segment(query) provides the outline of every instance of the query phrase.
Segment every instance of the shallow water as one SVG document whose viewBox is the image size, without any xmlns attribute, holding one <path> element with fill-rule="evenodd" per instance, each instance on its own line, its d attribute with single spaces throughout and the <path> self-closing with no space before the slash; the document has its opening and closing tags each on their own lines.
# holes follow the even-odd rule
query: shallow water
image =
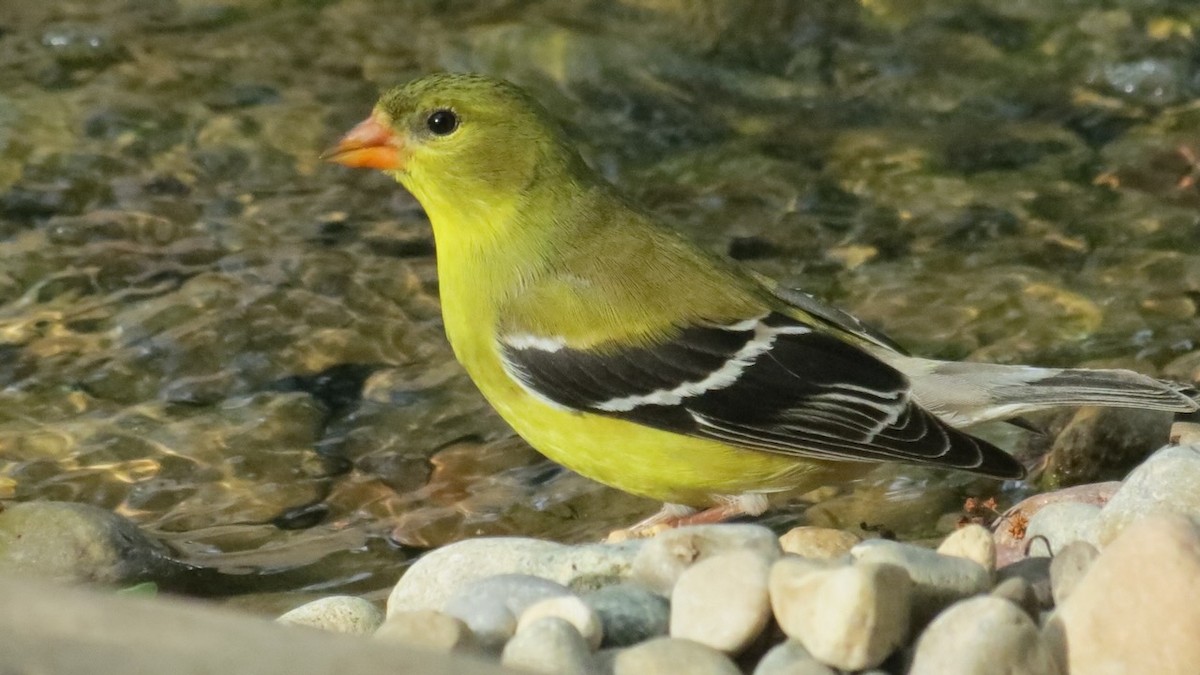
<svg viewBox="0 0 1200 675">
<path fill-rule="evenodd" d="M 242 603 L 287 604 L 290 592 L 381 594 L 422 549 L 476 534 L 517 533 L 575 541 L 591 540 L 656 508 L 556 470 L 513 438 L 458 369 L 440 332 L 430 232 L 418 206 L 386 177 L 320 164 L 316 155 L 369 110 L 379 89 L 433 70 L 470 69 L 506 77 L 528 88 L 568 125 L 590 161 L 616 183 L 706 245 L 856 312 L 920 354 L 1011 362 L 1126 366 L 1177 378 L 1200 379 L 1200 100 L 1200 7 L 1179 1 L 1037 2 L 626 0 L 619 2 L 412 1 L 6 0 L 0 6 L 0 500 L 61 499 L 94 503 L 126 514 L 195 562 L 226 574 L 197 593 L 252 595 Z M 891 467 L 827 500 L 810 518 L 834 524 L 873 523 L 912 537 L 931 535 L 968 493 L 996 493 L 998 485 Z M 798 502 L 769 521 L 781 527 L 802 517 Z"/>
</svg>

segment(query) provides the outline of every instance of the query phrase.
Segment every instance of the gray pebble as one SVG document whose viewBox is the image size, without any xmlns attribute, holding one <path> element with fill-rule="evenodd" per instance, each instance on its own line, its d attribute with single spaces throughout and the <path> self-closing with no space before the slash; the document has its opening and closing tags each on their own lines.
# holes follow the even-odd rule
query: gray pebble
<svg viewBox="0 0 1200 675">
<path fill-rule="evenodd" d="M 984 596 L 970 599 L 957 603 L 938 616 L 918 638 L 913 662 L 907 675 L 1010 675 L 1014 673 L 1035 673 L 1039 675 L 1058 675 L 1061 671 L 1048 646 L 1039 635 L 1038 627 L 1026 613 L 1011 603 L 998 598 Z"/>
<path fill-rule="evenodd" d="M 1028 544 L 1028 553 L 1032 556 L 1048 556 L 1055 555 L 1064 547 L 1075 540 L 1096 543 L 1099 519 L 1101 508 L 1092 504 L 1076 502 L 1062 501 L 1048 504 L 1036 512 L 1030 519 L 1026 527 L 1025 540 Z"/>
<path fill-rule="evenodd" d="M 669 626 L 670 606 L 666 599 L 639 586 L 627 584 L 618 584 L 586 594 L 581 598 L 599 615 L 603 634 L 602 647 L 624 647 L 667 634 Z"/>
<path fill-rule="evenodd" d="M 572 595 L 563 595 L 538 601 L 525 609 L 519 616 L 517 630 L 519 634 L 524 626 L 546 617 L 555 617 L 566 621 L 574 627 L 589 645 L 590 649 L 595 650 L 601 645 L 603 634 L 601 621 L 596 612 L 579 597 Z"/>
<path fill-rule="evenodd" d="M 400 612 L 390 615 L 372 636 L 376 639 L 401 643 L 440 652 L 449 652 L 454 651 L 467 652 L 475 650 L 477 646 L 473 634 L 463 621 L 435 610 L 416 610 L 409 612 Z"/>
<path fill-rule="evenodd" d="M 1056 606 L 1062 604 L 1082 579 L 1093 562 L 1099 555 L 1099 551 L 1089 543 L 1081 541 L 1076 541 L 1067 545 L 1055 555 L 1050 564 L 1050 578 L 1054 601 Z"/>
<path fill-rule="evenodd" d="M 572 594 L 565 586 L 542 578 L 519 574 L 507 574 L 484 578 L 467 585 L 447 601 L 441 611 L 463 621 L 485 649 L 497 649 L 515 633 L 519 616 L 528 607 L 544 599 Z"/>
<path fill-rule="evenodd" d="M 525 574 L 550 580 L 582 592 L 628 579 L 633 558 L 644 542 L 637 540 L 619 544 L 566 545 L 529 538 L 497 537 L 464 540 L 434 550 L 420 558 L 404 575 L 393 589 L 387 604 L 387 613 L 423 609 L 439 609 L 464 586 L 482 578 L 505 574 Z"/>
<path fill-rule="evenodd" d="M 682 527 L 662 532 L 646 542 L 633 560 L 632 573 L 633 579 L 653 591 L 668 594 L 684 569 L 704 559 L 723 552 L 743 550 L 755 551 L 773 561 L 782 554 L 778 539 L 772 531 L 762 526 L 745 524 L 725 524 Z"/>
<path fill-rule="evenodd" d="M 373 634 L 383 621 L 383 613 L 372 603 L 356 596 L 331 596 L 312 601 L 295 608 L 278 617 L 276 621 L 281 624 L 313 627 L 335 633 L 361 635 Z"/>
<path fill-rule="evenodd" d="M 622 649 L 612 659 L 611 675 L 741 675 L 740 671 L 726 655 L 709 647 L 689 640 L 670 638 L 657 638 L 633 647 Z"/>
<path fill-rule="evenodd" d="M 1097 537 L 1099 545 L 1107 545 L 1129 524 L 1149 514 L 1175 513 L 1187 517 L 1200 525 L 1200 444 L 1165 447 L 1157 451 L 1131 472 L 1102 511 L 1099 518 Z"/>
<path fill-rule="evenodd" d="M 794 640 L 786 640 L 768 651 L 758 663 L 754 670 L 752 675 L 837 675 L 836 671 L 815 659 L 800 643 Z"/>
<path fill-rule="evenodd" d="M 863 563 L 831 569 L 812 571 L 809 567 L 785 558 L 772 566 L 769 583 L 772 607 L 778 624 L 789 637 L 797 640 L 821 662 L 846 670 L 857 670 L 878 666 L 907 638 L 911 613 L 911 582 L 903 568 L 887 564 Z"/>
<path fill-rule="evenodd" d="M 712 556 L 684 570 L 673 589 L 671 599 L 670 636 L 677 638 L 691 639 L 729 654 L 738 654 L 760 635 L 770 619 L 771 610 L 767 587 L 767 580 L 770 562 L 761 552 L 743 550 Z"/>
<path fill-rule="evenodd" d="M 1038 601 L 1039 608 L 1045 610 L 1053 607 L 1054 603 L 1050 575 L 1050 559 L 1043 557 L 1030 557 L 997 569 L 996 580 L 999 584 L 1011 578 L 1022 578 L 1031 586 Z"/>
<path fill-rule="evenodd" d="M 889 540 L 876 539 L 862 542 L 851 550 L 851 556 L 858 562 L 884 563 L 898 566 L 906 570 L 913 583 L 913 597 L 914 621 L 921 626 L 947 606 L 960 599 L 988 591 L 991 586 L 991 574 L 978 563 L 962 558 L 942 555 L 932 550 L 918 546 Z"/>
<path fill-rule="evenodd" d="M 1032 619 L 1037 620 L 1041 612 L 1041 607 L 1038 597 L 1031 584 L 1023 578 L 1015 576 L 1006 579 L 995 586 L 990 595 L 1010 602 L 1025 611 Z"/>
<path fill-rule="evenodd" d="M 550 675 L 589 675 L 596 672 L 590 649 L 586 641 L 570 623 L 558 617 L 546 616 L 524 624 L 504 647 L 501 657 L 502 664 L 509 667 Z"/>
</svg>

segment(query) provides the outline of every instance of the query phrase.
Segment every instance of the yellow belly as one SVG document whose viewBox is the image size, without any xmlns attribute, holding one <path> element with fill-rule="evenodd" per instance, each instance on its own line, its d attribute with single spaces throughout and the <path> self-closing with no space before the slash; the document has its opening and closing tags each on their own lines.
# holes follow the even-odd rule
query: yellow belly
<svg viewBox="0 0 1200 675">
<path fill-rule="evenodd" d="M 589 478 L 620 490 L 666 502 L 699 506 L 711 505 L 716 497 L 799 489 L 805 491 L 831 482 L 845 480 L 870 470 L 871 464 L 821 462 L 729 446 L 722 443 L 680 435 L 608 417 L 558 409 L 536 399 L 515 385 L 491 387 L 477 379 L 482 391 L 499 413 L 526 441 L 551 460 Z"/>
</svg>

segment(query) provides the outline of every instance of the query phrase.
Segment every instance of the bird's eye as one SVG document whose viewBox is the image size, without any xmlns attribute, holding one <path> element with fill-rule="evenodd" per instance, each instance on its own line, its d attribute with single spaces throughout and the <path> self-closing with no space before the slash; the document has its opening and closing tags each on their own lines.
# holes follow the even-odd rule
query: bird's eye
<svg viewBox="0 0 1200 675">
<path fill-rule="evenodd" d="M 454 112 L 446 109 L 440 109 L 431 113 L 426 121 L 428 129 L 434 134 L 440 136 L 444 136 L 453 132 L 459 126 L 459 118 Z"/>
</svg>

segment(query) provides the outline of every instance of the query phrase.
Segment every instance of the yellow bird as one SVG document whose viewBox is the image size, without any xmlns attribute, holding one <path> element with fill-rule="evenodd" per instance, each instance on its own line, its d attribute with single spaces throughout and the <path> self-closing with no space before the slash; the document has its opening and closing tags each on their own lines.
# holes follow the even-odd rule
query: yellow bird
<svg viewBox="0 0 1200 675">
<path fill-rule="evenodd" d="M 770 492 L 811 488 L 860 475 L 879 462 L 894 461 L 953 468 L 1000 478 L 1019 479 L 1026 471 L 1012 456 L 959 428 L 1054 406 L 1104 405 L 1186 412 L 1198 409 L 1191 390 L 1129 371 L 1058 369 L 938 361 L 910 356 L 882 334 L 805 294 L 789 291 L 692 245 L 625 198 L 584 163 L 555 121 L 535 100 L 511 84 L 477 75 L 438 73 L 384 93 L 370 117 L 350 131 L 325 157 L 344 166 L 377 168 L 394 176 L 422 205 L 434 229 L 444 327 L 456 356 L 489 402 L 524 439 L 555 462 L 602 483 L 666 503 L 662 512 L 639 525 L 710 521 L 763 512 Z"/>
</svg>

